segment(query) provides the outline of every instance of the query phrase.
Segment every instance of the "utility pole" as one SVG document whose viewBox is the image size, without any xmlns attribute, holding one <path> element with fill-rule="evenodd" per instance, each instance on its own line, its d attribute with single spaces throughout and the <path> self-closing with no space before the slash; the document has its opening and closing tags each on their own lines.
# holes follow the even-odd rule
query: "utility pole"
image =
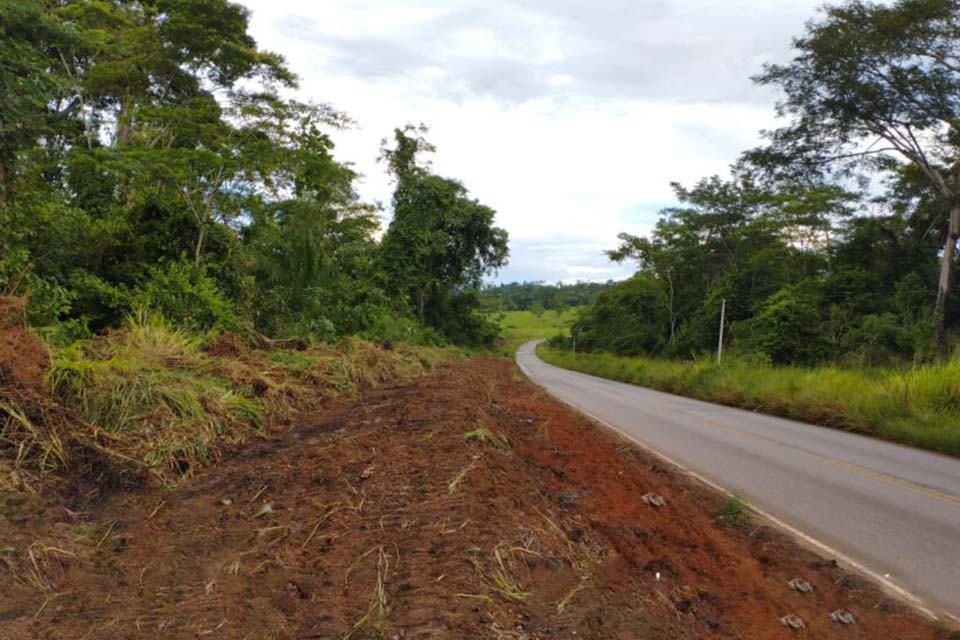
<svg viewBox="0 0 960 640">
<path fill-rule="evenodd" d="M 723 339 L 724 334 L 725 314 L 726 299 L 724 298 L 722 302 L 720 325 L 717 358 L 718 365 L 720 365 L 722 361 Z"/>
<path fill-rule="evenodd" d="M 572 332 L 573 343 L 573 354 L 576 354 L 576 346 L 577 332 L 575 328 Z"/>
</svg>

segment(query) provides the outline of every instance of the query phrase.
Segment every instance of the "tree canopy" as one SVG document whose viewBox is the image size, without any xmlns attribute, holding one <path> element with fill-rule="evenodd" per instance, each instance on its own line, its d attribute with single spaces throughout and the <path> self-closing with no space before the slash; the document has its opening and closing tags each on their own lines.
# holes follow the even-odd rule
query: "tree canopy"
<svg viewBox="0 0 960 640">
<path fill-rule="evenodd" d="M 754 158 L 781 171 L 796 172 L 867 165 L 871 169 L 888 170 L 893 163 L 906 162 L 924 177 L 931 193 L 950 211 L 937 225 L 944 251 L 934 310 L 937 342 L 942 342 L 954 274 L 956 245 L 960 234 L 960 65 L 960 3 L 955 0 L 899 0 L 891 4 L 855 0 L 826 8 L 822 18 L 808 25 L 806 33 L 793 41 L 797 55 L 788 64 L 768 66 L 756 79 L 759 83 L 779 87 L 785 96 L 778 106 L 778 113 L 791 119 L 788 125 L 770 133 L 770 146 L 753 153 Z"/>
<path fill-rule="evenodd" d="M 493 225 L 495 211 L 468 196 L 467 190 L 457 181 L 432 174 L 422 163 L 422 154 L 434 148 L 421 137 L 425 130 L 409 127 L 395 130 L 393 148 L 383 144 L 382 155 L 396 183 L 393 199 L 394 216 L 382 241 L 380 260 L 387 289 L 401 294 L 415 310 L 421 322 L 453 338 L 464 340 L 480 331 L 492 332 L 494 328 L 480 329 L 484 321 L 473 313 L 483 276 L 504 265 L 508 255 L 507 232 Z"/>
<path fill-rule="evenodd" d="M 794 42 L 794 57 L 784 64 L 768 65 L 755 81 L 781 90 L 777 111 L 785 126 L 766 133 L 767 144 L 747 152 L 733 165 L 730 178 L 709 177 L 690 187 L 673 185 L 679 205 L 664 209 L 652 233 L 643 237 L 621 234 L 621 245 L 608 253 L 613 260 L 635 260 L 640 270 L 633 278 L 602 293 L 576 324 L 582 347 L 627 354 L 654 353 L 688 357 L 715 349 L 724 299 L 733 350 L 779 363 L 809 364 L 826 360 L 862 364 L 923 359 L 948 349 L 952 330 L 960 324 L 958 302 L 952 292 L 960 218 L 960 4 L 955 0 L 899 0 L 889 3 L 852 0 L 825 7 Z"/>
<path fill-rule="evenodd" d="M 489 328 L 470 323 L 481 276 L 506 262 L 506 233 L 494 225 L 494 211 L 472 199 L 458 182 L 432 175 L 413 160 L 430 146 L 392 152 L 387 166 L 398 183 L 394 220 L 379 243 L 380 211 L 357 198 L 354 169 L 336 158 L 332 135 L 353 122 L 327 105 L 300 102 L 291 96 L 298 83 L 280 55 L 261 50 L 248 31 L 249 10 L 227 0 L 79 0 L 75 2 L 0 0 L 0 226 L 11 231 L 0 236 L 0 293 L 26 296 L 32 322 L 63 341 L 113 326 L 144 305 L 195 328 L 247 328 L 271 335 L 330 339 L 349 334 L 431 341 L 447 338 L 468 342 L 490 339 Z"/>
</svg>

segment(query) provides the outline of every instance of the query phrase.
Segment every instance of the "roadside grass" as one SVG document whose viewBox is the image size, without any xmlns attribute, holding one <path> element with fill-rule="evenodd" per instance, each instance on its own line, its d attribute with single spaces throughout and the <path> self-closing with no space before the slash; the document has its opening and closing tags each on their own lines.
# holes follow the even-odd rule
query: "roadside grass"
<svg viewBox="0 0 960 640">
<path fill-rule="evenodd" d="M 512 358 L 517 348 L 522 344 L 528 341 L 542 338 L 546 339 L 562 333 L 565 326 L 574 320 L 580 307 L 571 307 L 559 314 L 555 311 L 550 310 L 546 311 L 539 317 L 530 311 L 509 311 L 502 314 L 492 313 L 487 317 L 499 322 L 504 340 L 497 350 L 498 354 L 504 357 Z"/>
<path fill-rule="evenodd" d="M 732 496 L 724 502 L 720 512 L 719 520 L 724 524 L 731 527 L 738 527 L 748 522 L 749 518 L 749 508 L 745 502 L 738 496 Z"/>
<path fill-rule="evenodd" d="M 352 337 L 334 345 L 317 344 L 301 350 L 256 350 L 236 335 L 213 336 L 196 334 L 172 327 L 160 316 L 143 313 L 133 317 L 119 330 L 54 351 L 47 377 L 49 390 L 44 395 L 0 397 L 0 488 L 36 491 L 48 477 L 90 477 L 101 483 L 151 475 L 169 485 L 198 468 L 217 462 L 224 446 L 238 445 L 290 423 L 298 412 L 315 410 L 332 398 L 391 381 L 407 379 L 462 354 L 455 349 L 393 345 L 390 349 Z M 215 347 L 225 337 L 231 348 L 225 353 Z"/>
<path fill-rule="evenodd" d="M 491 431 L 490 429 L 481 426 L 480 428 L 464 433 L 463 437 L 465 441 L 476 441 L 482 444 L 489 443 L 496 447 L 501 448 L 510 449 L 510 443 L 508 438 L 503 433 Z"/>
<path fill-rule="evenodd" d="M 604 354 L 574 354 L 540 345 L 537 352 L 546 362 L 569 369 L 708 401 L 874 436 L 933 451 L 960 456 L 960 357 L 945 363 L 929 364 L 901 370 L 889 369 L 850 370 L 833 367 L 803 368 L 764 365 L 730 358 L 719 367 L 712 358 L 686 362 L 636 357 L 625 358 Z"/>
</svg>

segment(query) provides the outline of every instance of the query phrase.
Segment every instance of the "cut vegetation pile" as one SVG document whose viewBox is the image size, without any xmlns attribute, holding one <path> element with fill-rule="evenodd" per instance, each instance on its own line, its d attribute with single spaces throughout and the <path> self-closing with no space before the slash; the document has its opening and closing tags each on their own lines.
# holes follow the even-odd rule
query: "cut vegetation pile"
<svg viewBox="0 0 960 640">
<path fill-rule="evenodd" d="M 24 302 L 20 299 L 0 297 L 0 498 L 19 489 L 35 489 L 45 474 L 71 466 L 75 469 L 83 468 L 88 471 L 103 460 L 98 433 L 53 398 L 45 378 L 50 365 L 50 355 L 42 342 L 23 328 L 19 322 Z"/>
<path fill-rule="evenodd" d="M 440 366 L 434 374 L 330 400 L 321 412 L 299 415 L 292 428 L 223 456 L 221 464 L 184 480 L 176 492 L 153 486 L 117 493 L 96 504 L 68 503 L 36 513 L 23 508 L 0 524 L 0 636 L 6 639 L 209 638 L 354 638 L 480 638 L 522 640 L 577 637 L 670 640 L 702 638 L 904 638 L 930 640 L 947 636 L 853 575 L 803 549 L 734 506 L 544 396 L 504 360 L 478 359 Z M 830 618 L 839 611 L 851 625 Z M 780 620 L 804 625 L 797 632 Z"/>
<path fill-rule="evenodd" d="M 925 365 L 903 370 L 853 370 L 830 367 L 805 368 L 767 365 L 733 359 L 727 360 L 719 367 L 713 359 L 684 362 L 659 359 L 619 357 L 601 353 L 574 354 L 540 345 L 537 352 L 544 361 L 568 369 L 718 403 L 871 435 L 960 457 L 960 356 L 946 363 Z"/>
<path fill-rule="evenodd" d="M 150 476 L 168 484 L 219 457 L 224 446 L 235 445 L 287 425 L 298 413 L 317 409 L 333 397 L 417 375 L 451 353 L 439 349 L 387 348 L 352 338 L 336 346 L 318 346 L 294 350 L 254 350 L 241 338 L 231 333 L 206 341 L 200 336 L 171 328 L 160 318 L 146 315 L 130 319 L 122 330 L 75 344 L 50 356 L 38 339 L 8 321 L 0 326 L 0 488 L 36 492 L 46 480 L 71 481 L 93 492 L 110 485 L 136 483 Z"/>
</svg>

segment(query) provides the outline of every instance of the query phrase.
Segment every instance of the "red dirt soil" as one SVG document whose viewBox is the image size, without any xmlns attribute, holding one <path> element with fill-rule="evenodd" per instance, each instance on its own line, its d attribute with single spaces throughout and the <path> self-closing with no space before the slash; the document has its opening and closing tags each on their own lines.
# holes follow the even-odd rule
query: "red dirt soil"
<svg viewBox="0 0 960 640">
<path fill-rule="evenodd" d="M 364 392 L 360 398 L 336 401 L 276 438 L 251 443 L 175 491 L 149 488 L 121 493 L 93 506 L 0 500 L 0 639 L 223 638 L 476 638 L 531 639 L 836 638 L 933 639 L 948 635 L 866 582 L 763 524 L 726 525 L 719 517 L 724 499 L 553 400 L 519 376 L 507 360 L 477 359 L 447 366 L 407 384 Z M 831 621 L 829 614 L 840 608 L 853 612 L 858 620 L 847 627 Z M 812 593 L 792 592 L 787 583 L 797 576 L 814 584 Z M 786 629 L 778 620 L 789 613 L 805 620 L 804 630 Z M 665 496 L 667 504 L 655 508 L 642 500 L 649 491 Z"/>
<path fill-rule="evenodd" d="M 211 356 L 230 358 L 237 358 L 249 351 L 249 347 L 239 338 L 234 334 L 229 332 L 220 335 L 207 342 L 203 347 L 207 354 Z"/>
<path fill-rule="evenodd" d="M 14 315 L 23 308 L 23 300 L 18 298 L 0 297 L 0 390 L 28 390 L 43 393 L 45 383 L 44 378 L 45 371 L 49 363 L 49 354 L 41 341 L 14 322 Z"/>
</svg>

